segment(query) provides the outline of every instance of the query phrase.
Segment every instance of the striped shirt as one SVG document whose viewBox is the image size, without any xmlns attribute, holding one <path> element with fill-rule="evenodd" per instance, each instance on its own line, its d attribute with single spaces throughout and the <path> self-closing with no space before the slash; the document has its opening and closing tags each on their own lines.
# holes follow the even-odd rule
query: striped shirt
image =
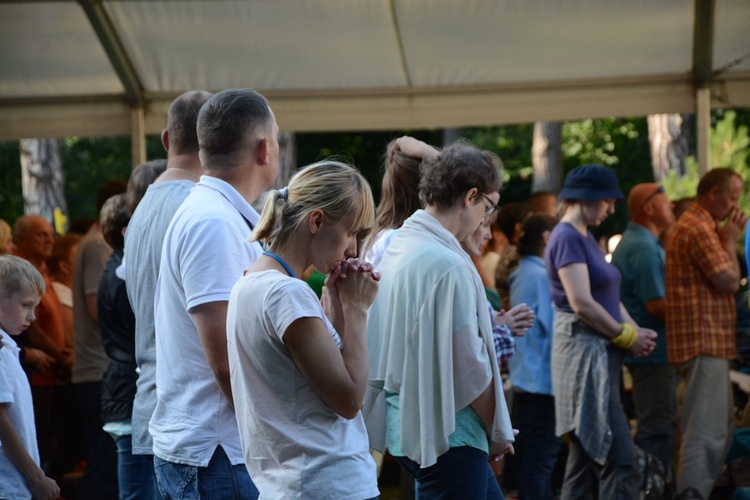
<svg viewBox="0 0 750 500">
<path fill-rule="evenodd" d="M 668 354 L 670 363 L 682 363 L 700 355 L 731 359 L 736 356 L 736 307 L 733 293 L 720 293 L 711 282 L 712 278 L 734 267 L 733 259 L 723 247 L 716 231 L 716 223 L 708 211 L 693 202 L 676 223 L 671 232 L 666 252 L 666 323 Z"/>
</svg>

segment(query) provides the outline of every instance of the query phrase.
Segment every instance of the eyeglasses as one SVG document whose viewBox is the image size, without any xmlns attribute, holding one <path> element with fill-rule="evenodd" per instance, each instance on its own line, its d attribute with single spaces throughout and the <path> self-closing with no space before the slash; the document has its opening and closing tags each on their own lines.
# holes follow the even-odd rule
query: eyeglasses
<svg viewBox="0 0 750 500">
<path fill-rule="evenodd" d="M 493 213 L 499 209 L 498 205 L 493 202 L 488 196 L 483 193 L 478 193 L 481 194 L 486 200 L 486 201 L 490 203 L 490 207 L 486 207 L 484 213 L 484 217 L 488 217 L 492 215 Z"/>
<path fill-rule="evenodd" d="M 645 206 L 645 203 L 649 202 L 652 198 L 658 194 L 666 193 L 664 187 L 660 186 L 642 202 Z"/>
</svg>

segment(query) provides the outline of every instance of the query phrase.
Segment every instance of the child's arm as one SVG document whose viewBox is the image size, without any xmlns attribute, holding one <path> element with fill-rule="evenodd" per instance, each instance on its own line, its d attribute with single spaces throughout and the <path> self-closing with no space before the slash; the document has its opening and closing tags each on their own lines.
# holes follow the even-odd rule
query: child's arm
<svg viewBox="0 0 750 500">
<path fill-rule="evenodd" d="M 56 482 L 52 479 L 48 478 L 29 455 L 24 444 L 10 420 L 7 413 L 8 404 L 3 402 L 0 406 L 0 440 L 4 452 L 27 481 L 34 499 L 54 500 L 58 498 L 60 491 Z"/>
</svg>

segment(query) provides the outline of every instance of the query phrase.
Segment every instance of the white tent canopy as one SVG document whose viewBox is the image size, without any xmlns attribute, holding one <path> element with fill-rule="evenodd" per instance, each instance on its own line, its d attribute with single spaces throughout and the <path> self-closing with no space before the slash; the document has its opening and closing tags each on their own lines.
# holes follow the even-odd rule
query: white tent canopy
<svg viewBox="0 0 750 500">
<path fill-rule="evenodd" d="M 167 108 L 172 99 L 187 89 L 219 90 L 232 87 L 254 87 L 269 98 L 282 130 L 325 131 L 449 127 L 612 116 L 639 116 L 660 112 L 697 112 L 705 130 L 710 108 L 750 105 L 750 0 L 325 0 L 118 0 L 40 1 L 0 0 L 0 141 L 28 137 L 47 137 L 159 133 L 166 123 Z"/>
</svg>

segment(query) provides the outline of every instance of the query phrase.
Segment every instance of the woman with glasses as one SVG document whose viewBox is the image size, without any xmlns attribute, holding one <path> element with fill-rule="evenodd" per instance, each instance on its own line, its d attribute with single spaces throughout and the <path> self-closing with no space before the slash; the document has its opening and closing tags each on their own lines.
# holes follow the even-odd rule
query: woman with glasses
<svg viewBox="0 0 750 500">
<path fill-rule="evenodd" d="M 553 327 L 553 347 L 551 364 L 557 435 L 570 433 L 569 452 L 561 499 L 593 498 L 614 499 L 632 499 L 638 497 L 639 475 L 630 428 L 620 400 L 619 385 L 623 358 L 627 351 L 634 356 L 648 355 L 654 348 L 655 331 L 638 327 L 620 302 L 620 272 L 605 260 L 605 254 L 587 227 L 600 225 L 614 210 L 614 201 L 623 198 L 614 170 L 590 163 L 569 171 L 559 196 L 563 203 L 563 214 L 559 223 L 551 232 L 545 257 L 545 264 L 556 311 Z"/>
<path fill-rule="evenodd" d="M 446 148 L 433 159 L 422 161 L 419 197 L 424 207 L 407 219 L 394 237 L 381 262 L 381 289 L 371 309 L 368 327 L 368 346 L 376 366 L 365 408 L 371 447 L 383 451 L 385 445 L 400 464 L 415 477 L 420 498 L 503 498 L 488 459 L 512 448 L 513 435 L 504 398 L 483 286 L 475 267 L 459 243 L 472 235 L 486 216 L 493 212 L 499 198 L 501 161 L 496 156 L 464 143 L 457 143 Z"/>
</svg>

